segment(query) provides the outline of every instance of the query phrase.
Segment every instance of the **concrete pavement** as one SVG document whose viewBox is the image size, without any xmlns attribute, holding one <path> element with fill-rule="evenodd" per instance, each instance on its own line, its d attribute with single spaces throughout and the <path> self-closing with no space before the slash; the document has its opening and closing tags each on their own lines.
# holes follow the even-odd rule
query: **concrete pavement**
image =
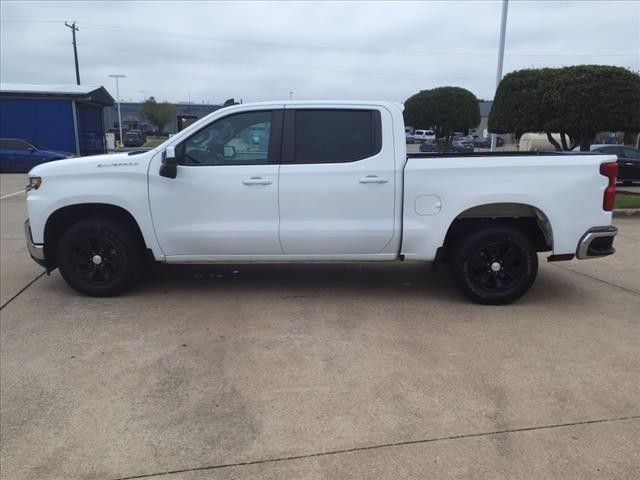
<svg viewBox="0 0 640 480">
<path fill-rule="evenodd" d="M 444 272 L 435 273 L 421 264 L 320 265 L 160 268 L 155 278 L 121 298 L 99 299 L 78 296 L 65 285 L 57 272 L 38 279 L 0 311 L 0 428 L 2 479 L 117 479 L 342 478 L 638 478 L 640 472 L 640 269 L 638 258 L 640 219 L 615 219 L 621 231 L 616 243 L 618 253 L 610 259 L 552 264 L 542 262 L 538 282 L 527 296 L 512 306 L 486 307 L 471 304 L 458 294 Z M 41 272 L 27 257 L 18 220 L 25 197 L 19 195 L 3 206 L 2 299 L 11 297 Z"/>
</svg>

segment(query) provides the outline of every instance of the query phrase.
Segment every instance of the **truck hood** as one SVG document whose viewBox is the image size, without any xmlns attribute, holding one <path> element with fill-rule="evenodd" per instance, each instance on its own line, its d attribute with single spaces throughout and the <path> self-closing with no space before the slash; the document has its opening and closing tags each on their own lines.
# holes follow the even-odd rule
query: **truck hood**
<svg viewBox="0 0 640 480">
<path fill-rule="evenodd" d="M 148 163 L 154 154 L 153 150 L 141 153 L 137 152 L 126 152 L 80 157 L 68 158 L 44 163 L 36 166 L 29 172 L 28 176 L 45 176 L 67 174 L 81 174 L 94 173 L 99 174 L 103 172 L 125 171 L 138 170 L 141 168 L 145 170 Z"/>
</svg>

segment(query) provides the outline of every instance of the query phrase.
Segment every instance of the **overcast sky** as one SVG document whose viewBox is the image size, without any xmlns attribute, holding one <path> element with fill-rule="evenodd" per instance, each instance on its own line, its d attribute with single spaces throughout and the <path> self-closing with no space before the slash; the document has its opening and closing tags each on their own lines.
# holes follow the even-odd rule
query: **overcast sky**
<svg viewBox="0 0 640 480">
<path fill-rule="evenodd" d="M 122 100 L 137 100 L 152 95 L 161 100 L 219 103 L 231 97 L 247 102 L 288 98 L 291 90 L 295 99 L 373 99 L 403 101 L 418 90 L 447 85 L 466 87 L 481 99 L 494 97 L 501 1 L 383 2 L 151 2 L 38 2 L 1 0 L 0 80 L 9 83 L 74 84 L 75 78 L 70 29 L 64 27 L 64 21 L 77 21 L 81 83 L 103 85 L 115 96 L 114 80 L 107 77 L 111 72 L 128 76 L 120 82 Z M 594 64 L 618 65 L 640 72 L 640 1 L 509 1 L 504 72 L 530 67 Z"/>
</svg>

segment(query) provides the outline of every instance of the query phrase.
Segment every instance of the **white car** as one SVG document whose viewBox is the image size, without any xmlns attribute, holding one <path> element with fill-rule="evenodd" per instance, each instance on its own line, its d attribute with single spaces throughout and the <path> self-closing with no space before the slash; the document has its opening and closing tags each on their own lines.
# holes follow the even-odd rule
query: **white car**
<svg viewBox="0 0 640 480">
<path fill-rule="evenodd" d="M 424 141 L 425 140 L 435 141 L 436 137 L 435 132 L 432 130 L 415 130 L 414 135 L 414 139 L 420 142 Z"/>
<path fill-rule="evenodd" d="M 614 253 L 612 243 L 617 230 L 611 224 L 617 166 L 615 155 L 529 155 L 525 153 L 461 154 L 406 154 L 402 105 L 385 102 L 281 102 L 235 105 L 215 111 L 148 152 L 130 152 L 70 159 L 39 165 L 29 173 L 25 230 L 30 255 L 49 271 L 57 267 L 68 284 L 80 293 L 96 296 L 116 295 L 133 283 L 145 258 L 166 263 L 296 262 L 447 261 L 457 285 L 471 300 L 488 304 L 506 304 L 519 298 L 532 286 L 538 267 L 538 252 L 549 252 L 549 261 L 599 257 Z"/>
</svg>

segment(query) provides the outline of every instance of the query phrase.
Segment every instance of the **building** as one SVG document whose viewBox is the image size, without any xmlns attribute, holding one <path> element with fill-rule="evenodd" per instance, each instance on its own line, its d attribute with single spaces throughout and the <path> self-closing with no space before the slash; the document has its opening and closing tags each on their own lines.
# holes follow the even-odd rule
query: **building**
<svg viewBox="0 0 640 480">
<path fill-rule="evenodd" d="M 24 139 L 43 148 L 64 151 L 81 155 L 90 155 L 106 152 L 104 134 L 103 109 L 114 104 L 114 100 L 103 86 L 74 85 L 0 84 L 0 138 Z"/>
<path fill-rule="evenodd" d="M 205 116 L 222 107 L 220 105 L 185 103 L 178 103 L 176 106 L 176 118 L 171 121 L 164 129 L 164 133 L 172 134 L 177 132 L 192 122 Z M 146 133 L 152 133 L 154 129 L 141 115 L 142 102 L 121 102 L 120 104 L 123 130 L 139 130 Z M 118 122 L 118 114 L 117 105 L 114 105 L 109 108 L 105 109 L 104 122 L 107 129 L 116 129 L 119 127 Z"/>
<path fill-rule="evenodd" d="M 473 136 L 477 136 L 485 138 L 491 135 L 488 132 L 488 119 L 491 109 L 493 101 L 479 101 L 480 117 L 480 122 L 478 126 L 469 130 L 469 134 Z"/>
<path fill-rule="evenodd" d="M 478 102 L 480 111 L 480 122 L 477 127 L 469 129 L 469 135 L 476 136 L 483 138 L 487 138 L 491 137 L 488 128 L 488 119 L 492 107 L 493 101 L 488 101 L 482 100 Z M 516 139 L 514 134 L 499 134 L 505 145 L 510 144 L 515 144 Z"/>
</svg>

